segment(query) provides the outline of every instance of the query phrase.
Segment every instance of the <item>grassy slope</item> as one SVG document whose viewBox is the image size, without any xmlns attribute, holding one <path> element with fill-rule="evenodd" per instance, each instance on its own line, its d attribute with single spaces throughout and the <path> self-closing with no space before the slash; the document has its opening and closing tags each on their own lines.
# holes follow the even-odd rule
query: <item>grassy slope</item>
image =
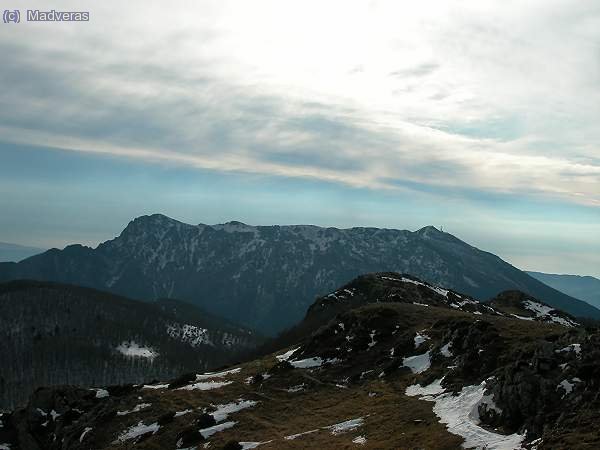
<svg viewBox="0 0 600 450">
<path fill-rule="evenodd" d="M 160 415 L 168 411 L 203 408 L 211 409 L 210 405 L 228 403 L 240 398 L 259 401 L 259 405 L 231 415 L 228 420 L 237 421 L 235 427 L 216 434 L 210 438 L 211 448 L 221 448 L 228 440 L 247 441 L 273 441 L 260 447 L 264 449 L 308 448 L 357 448 L 352 439 L 360 435 L 367 437 L 365 448 L 425 448 L 448 449 L 458 448 L 463 439 L 447 432 L 432 411 L 432 404 L 404 395 L 405 387 L 419 380 L 429 380 L 442 372 L 445 367 L 437 365 L 420 376 L 402 371 L 383 378 L 373 377 L 342 388 L 335 386 L 335 379 L 342 378 L 340 368 L 296 369 L 275 375 L 259 384 L 247 384 L 243 381 L 250 376 L 268 371 L 277 362 L 272 355 L 242 366 L 242 371 L 225 379 L 235 382 L 223 388 L 207 391 L 143 390 L 119 400 L 122 404 L 118 409 L 128 409 L 141 402 L 152 403 L 152 407 L 139 413 L 112 420 L 102 430 L 102 436 L 91 436 L 103 448 L 130 448 L 131 443 L 122 446 L 109 444 L 121 431 L 141 420 L 150 424 Z M 566 329 L 558 326 L 496 317 L 484 317 L 496 326 L 504 340 L 506 356 L 517 349 L 534 345 L 548 336 L 564 334 Z M 435 307 L 426 308 L 405 304 L 367 305 L 360 314 L 375 313 L 383 308 L 388 312 L 395 311 L 401 318 L 401 324 L 416 331 L 430 326 L 442 319 L 462 319 L 475 322 L 479 316 Z M 173 448 L 177 433 L 189 425 L 199 413 L 195 412 L 175 419 L 173 423 L 164 427 L 163 431 L 137 444 L 136 448 L 150 449 Z M 332 435 L 327 429 L 291 440 L 284 440 L 285 436 L 327 426 L 361 416 L 366 417 L 364 426 L 348 433 Z M 365 352 L 357 352 L 347 364 L 361 365 Z M 306 390 L 296 393 L 288 393 L 285 389 L 305 382 Z M 432 344 L 441 337 L 431 330 Z M 376 392 L 377 396 L 369 396 L 369 392 Z"/>
</svg>

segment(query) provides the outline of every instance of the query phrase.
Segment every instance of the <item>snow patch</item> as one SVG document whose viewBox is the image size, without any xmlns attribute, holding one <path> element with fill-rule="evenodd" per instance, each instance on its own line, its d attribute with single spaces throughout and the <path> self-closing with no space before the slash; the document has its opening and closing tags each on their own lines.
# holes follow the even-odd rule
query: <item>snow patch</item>
<svg viewBox="0 0 600 450">
<path fill-rule="evenodd" d="M 431 365 L 430 351 L 428 351 L 423 354 L 409 357 L 403 358 L 403 366 L 410 368 L 411 371 L 416 374 L 421 373 L 429 369 Z"/>
<path fill-rule="evenodd" d="M 572 381 L 574 382 L 569 382 L 567 379 L 563 380 L 558 384 L 556 389 L 558 390 L 562 388 L 565 392 L 566 393 L 562 396 L 563 398 L 568 395 L 572 392 L 576 382 L 580 382 L 582 381 L 578 378 L 573 378 Z"/>
<path fill-rule="evenodd" d="M 209 338 L 208 330 L 203 328 L 188 324 L 172 324 L 167 326 L 167 334 L 172 338 L 188 344 L 193 347 L 196 347 L 200 345 L 214 345 Z"/>
<path fill-rule="evenodd" d="M 245 442 L 241 441 L 238 443 L 242 446 L 242 450 L 247 450 L 256 448 L 261 445 L 270 443 L 273 441 L 271 440 L 267 441 L 261 442 Z"/>
<path fill-rule="evenodd" d="M 367 439 L 363 436 L 357 436 L 351 441 L 356 444 L 363 445 L 367 442 Z"/>
<path fill-rule="evenodd" d="M 160 354 L 151 347 L 143 347 L 133 341 L 124 341 L 115 349 L 124 355 L 130 357 L 139 357 L 146 358 L 152 360 Z"/>
<path fill-rule="evenodd" d="M 414 338 L 415 349 L 425 342 L 431 338 L 428 335 L 424 334 L 417 333 L 415 337 Z"/>
<path fill-rule="evenodd" d="M 577 355 L 580 355 L 581 351 L 581 344 L 576 343 L 578 344 L 571 344 L 566 347 L 563 348 L 555 351 L 556 353 L 569 352 L 573 352 Z"/>
<path fill-rule="evenodd" d="M 204 391 L 209 390 L 220 388 L 233 383 L 233 381 L 225 381 L 221 382 L 213 381 L 209 381 L 205 382 L 200 382 L 194 383 L 177 389 L 180 390 L 200 390 Z"/>
<path fill-rule="evenodd" d="M 91 389 L 96 391 L 96 398 L 104 398 L 109 397 L 109 395 L 108 391 L 104 389 L 94 388 L 95 389 Z"/>
<path fill-rule="evenodd" d="M 331 434 L 335 435 L 347 432 L 355 429 L 362 426 L 364 424 L 364 420 L 363 416 L 358 418 L 352 419 L 339 423 L 327 427 L 325 427 L 331 431 Z"/>
<path fill-rule="evenodd" d="M 444 423 L 450 433 L 460 436 L 465 440 L 462 447 L 492 450 L 520 449 L 525 436 L 517 434 L 503 435 L 489 431 L 479 426 L 479 419 L 478 406 L 484 401 L 486 385 L 485 381 L 479 385 L 465 386 L 457 396 L 450 393 L 444 393 L 441 387 L 441 380 L 437 380 L 431 385 L 425 387 L 415 386 L 409 386 L 404 394 L 411 396 L 422 395 L 419 399 L 436 402 L 433 408 L 434 413 L 439 417 L 440 423 Z"/>
<path fill-rule="evenodd" d="M 441 347 L 440 351 L 443 356 L 448 358 L 453 356 L 452 351 L 451 353 L 450 347 L 452 346 L 452 342 L 450 342 Z"/>
<path fill-rule="evenodd" d="M 150 433 L 154 434 L 161 428 L 156 422 L 149 425 L 145 425 L 141 420 L 138 424 L 131 427 L 121 434 L 114 443 L 120 443 L 124 442 L 128 440 L 135 439 L 143 435 Z"/>
<path fill-rule="evenodd" d="M 322 358 L 318 357 L 314 357 L 308 358 L 302 360 L 290 361 L 291 365 L 296 368 L 303 368 L 301 369 L 320 367 L 326 363 L 335 363 L 339 361 L 337 358 L 323 360 Z"/>
<path fill-rule="evenodd" d="M 430 384 L 424 387 L 418 384 L 411 385 L 406 388 L 405 395 L 410 396 L 430 396 L 440 394 L 446 390 L 442 386 L 443 377 L 434 381 Z"/>
<path fill-rule="evenodd" d="M 215 421 L 220 422 L 226 419 L 231 414 L 242 410 L 248 408 L 255 406 L 257 403 L 256 401 L 239 399 L 237 400 L 239 401 L 226 404 L 216 405 L 216 410 L 210 414 L 214 417 Z"/>
<path fill-rule="evenodd" d="M 157 384 L 155 385 L 144 385 L 143 384 L 142 389 L 164 389 L 168 388 L 169 384 Z"/>
<path fill-rule="evenodd" d="M 558 312 L 553 308 L 549 306 L 530 300 L 525 300 L 523 303 L 524 308 L 534 313 L 536 318 L 541 319 L 559 324 L 564 326 L 571 327 L 578 326 L 578 323 L 565 318 L 561 317 L 557 315 Z"/>
<path fill-rule="evenodd" d="M 229 370 L 218 372 L 209 372 L 202 374 L 200 374 L 196 375 L 196 381 L 207 380 L 207 379 L 218 378 L 222 378 L 231 375 L 239 373 L 241 370 L 241 368 L 235 368 Z"/>
<path fill-rule="evenodd" d="M 282 354 L 278 355 L 276 355 L 276 359 L 279 361 L 287 361 L 292 355 L 294 353 L 301 348 L 299 347 L 292 349 Z"/>
<path fill-rule="evenodd" d="M 129 410 L 121 411 L 117 411 L 117 416 L 122 416 L 138 412 L 151 406 L 151 404 L 149 403 L 143 403 L 136 405 L 133 409 Z"/>
<path fill-rule="evenodd" d="M 216 433 L 226 429 L 232 428 L 237 422 L 231 421 L 227 422 L 225 422 L 203 429 L 201 429 L 200 432 L 205 439 L 206 439 Z"/>
<path fill-rule="evenodd" d="M 311 430 L 295 434 L 286 436 L 283 438 L 286 440 L 294 440 L 298 438 L 299 437 L 317 432 L 320 430 L 318 429 L 315 429 Z"/>
<path fill-rule="evenodd" d="M 305 389 L 305 385 L 303 382 L 302 384 L 294 386 L 291 387 L 286 390 L 287 392 L 292 393 L 303 391 Z"/>
</svg>

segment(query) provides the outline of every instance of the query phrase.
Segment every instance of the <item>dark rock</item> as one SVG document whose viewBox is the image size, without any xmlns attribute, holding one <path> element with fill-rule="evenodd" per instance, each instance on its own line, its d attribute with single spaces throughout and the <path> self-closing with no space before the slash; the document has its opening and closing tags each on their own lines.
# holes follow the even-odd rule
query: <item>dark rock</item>
<svg viewBox="0 0 600 450">
<path fill-rule="evenodd" d="M 170 411 L 160 416 L 157 420 L 158 425 L 163 426 L 173 422 L 175 416 L 175 412 L 174 411 Z"/>
<path fill-rule="evenodd" d="M 129 394 L 137 389 L 133 384 L 125 384 L 123 385 L 116 385 L 110 386 L 106 388 L 110 396 L 121 397 L 119 396 L 124 396 Z"/>
<path fill-rule="evenodd" d="M 187 385 L 195 381 L 196 379 L 196 373 L 188 373 L 182 375 L 178 377 L 174 380 L 169 383 L 168 388 L 169 389 L 176 389 Z"/>
<path fill-rule="evenodd" d="M 202 415 L 197 418 L 194 422 L 194 425 L 199 428 L 202 429 L 210 427 L 216 425 L 216 421 L 213 415 L 207 413 L 203 413 Z"/>
<path fill-rule="evenodd" d="M 184 429 L 177 434 L 176 438 L 176 442 L 177 448 L 183 448 L 192 446 L 201 443 L 204 439 L 204 438 L 196 426 L 192 426 Z"/>
</svg>

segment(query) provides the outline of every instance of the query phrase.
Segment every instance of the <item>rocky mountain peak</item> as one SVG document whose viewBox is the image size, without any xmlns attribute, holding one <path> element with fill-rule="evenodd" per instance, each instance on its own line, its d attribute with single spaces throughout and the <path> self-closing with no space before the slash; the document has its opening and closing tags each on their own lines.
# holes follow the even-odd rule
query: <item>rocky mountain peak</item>
<svg viewBox="0 0 600 450">
<path fill-rule="evenodd" d="M 438 238 L 444 236 L 444 233 L 434 226 L 430 225 L 422 228 L 418 230 L 417 231 L 416 233 L 422 237 L 427 238 Z"/>
<path fill-rule="evenodd" d="M 520 289 L 557 308 L 563 309 L 577 316 L 600 317 L 600 311 L 585 303 L 553 290 L 493 255 L 482 251 L 434 227 L 426 227 L 416 232 L 403 230 L 368 228 L 337 229 L 306 225 L 276 226 L 254 226 L 235 221 L 214 225 L 189 225 L 159 214 L 139 217 L 131 222 L 119 237 L 101 244 L 98 248 L 80 252 L 60 251 L 39 255 L 17 264 L 0 265 L 0 280 L 23 279 L 38 279 L 67 282 L 108 291 L 133 298 L 151 301 L 161 297 L 172 297 L 192 302 L 210 312 L 237 322 L 242 321 L 264 333 L 275 333 L 300 321 L 314 299 L 348 282 L 360 274 L 387 271 L 413 274 L 436 285 L 442 285 L 484 301 L 507 289 Z"/>
</svg>

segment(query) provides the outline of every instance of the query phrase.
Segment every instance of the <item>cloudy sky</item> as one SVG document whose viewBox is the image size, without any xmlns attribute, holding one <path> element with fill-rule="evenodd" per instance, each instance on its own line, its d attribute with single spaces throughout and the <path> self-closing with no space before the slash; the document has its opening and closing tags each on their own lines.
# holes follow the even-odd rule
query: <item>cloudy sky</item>
<svg viewBox="0 0 600 450">
<path fill-rule="evenodd" d="M 0 210 L 0 241 L 47 247 L 77 242 L 93 245 L 116 235 L 136 215 L 159 212 L 190 223 L 216 223 L 236 219 L 253 224 L 311 223 L 328 226 L 373 226 L 415 229 L 432 223 L 479 247 L 493 252 L 521 268 L 600 276 L 600 3 L 576 1 L 332 1 L 170 1 L 41 2 L 13 0 L 2 4 L 24 11 L 28 6 L 90 11 L 90 22 L 0 24 Z"/>
</svg>

